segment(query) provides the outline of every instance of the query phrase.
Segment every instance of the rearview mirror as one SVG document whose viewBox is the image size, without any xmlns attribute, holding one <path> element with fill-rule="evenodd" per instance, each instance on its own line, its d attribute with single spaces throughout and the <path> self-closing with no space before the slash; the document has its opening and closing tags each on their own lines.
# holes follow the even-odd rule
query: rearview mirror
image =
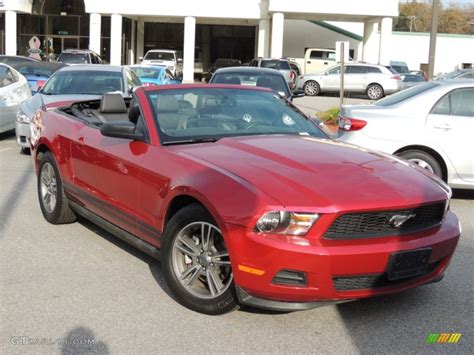
<svg viewBox="0 0 474 355">
<path fill-rule="evenodd" d="M 136 130 L 136 125 L 129 121 L 117 121 L 109 123 L 105 123 L 101 126 L 100 131 L 103 136 L 110 137 L 125 139 L 134 140 L 140 140 L 138 141 L 145 139 L 142 133 Z"/>
</svg>

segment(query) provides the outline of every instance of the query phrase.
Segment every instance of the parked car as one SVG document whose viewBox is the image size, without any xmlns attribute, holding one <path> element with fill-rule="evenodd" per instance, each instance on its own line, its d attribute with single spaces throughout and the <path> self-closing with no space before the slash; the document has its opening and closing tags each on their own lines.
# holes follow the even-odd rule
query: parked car
<svg viewBox="0 0 474 355">
<path fill-rule="evenodd" d="M 58 62 L 69 64 L 105 64 L 101 58 L 98 54 L 91 50 L 79 49 L 67 49 L 62 52 L 57 59 Z"/>
<path fill-rule="evenodd" d="M 126 67 L 122 67 L 106 65 L 76 65 L 62 68 L 54 74 L 46 83 L 40 92 L 24 102 L 20 105 L 17 113 L 15 129 L 16 131 L 17 143 L 21 148 L 21 153 L 28 153 L 30 146 L 29 140 L 30 132 L 29 124 L 37 111 L 43 106 L 50 107 L 59 106 L 68 102 L 100 98 L 103 93 L 110 92 L 119 92 L 126 97 L 130 97 L 132 90 L 142 84 L 138 77 Z"/>
<path fill-rule="evenodd" d="M 222 59 L 217 59 L 211 66 L 209 71 L 208 71 L 204 77 L 205 82 L 209 82 L 209 81 L 216 70 L 223 68 L 232 67 L 237 67 L 241 66 L 241 61 L 236 59 L 228 59 L 220 58 Z"/>
<path fill-rule="evenodd" d="M 335 65 L 336 61 L 336 52 L 334 49 L 314 48 L 307 48 L 303 58 L 287 58 L 292 62 L 297 63 L 301 69 L 303 75 L 306 74 L 310 74 L 319 73 L 328 69 Z"/>
<path fill-rule="evenodd" d="M 365 93 L 369 99 L 377 100 L 388 94 L 399 91 L 402 87 L 402 80 L 399 74 L 395 74 L 389 69 L 380 65 L 353 63 L 345 66 L 344 76 L 345 92 L 361 93 Z M 335 66 L 322 73 L 299 76 L 296 81 L 296 91 L 302 91 L 309 96 L 315 96 L 327 92 L 339 92 L 340 88 L 340 66 Z"/>
<path fill-rule="evenodd" d="M 341 134 L 338 140 L 400 156 L 446 180 L 452 188 L 474 189 L 474 141 L 471 136 L 474 131 L 474 81 L 460 80 L 457 81 L 437 81 L 425 83 L 403 91 L 379 101 L 372 105 L 344 105 L 341 111 L 339 121 Z"/>
<path fill-rule="evenodd" d="M 140 79 L 140 81 L 144 84 L 160 85 L 173 84 L 180 84 L 181 80 L 177 79 L 170 71 L 170 70 L 160 66 L 146 65 L 132 65 L 127 67 Z"/>
<path fill-rule="evenodd" d="M 425 80 L 426 81 L 428 81 L 428 76 L 426 72 L 422 70 L 410 70 L 409 74 L 422 76 Z"/>
<path fill-rule="evenodd" d="M 154 257 L 159 258 L 164 278 L 175 299 L 190 309 L 207 314 L 221 314 L 235 308 L 237 303 L 279 311 L 292 311 L 368 297 L 396 293 L 441 279 L 454 253 L 460 234 L 459 220 L 449 208 L 450 188 L 433 175 L 390 156 L 334 142 L 287 101 L 267 89 L 241 86 L 195 84 L 139 87 L 133 92 L 133 105 L 116 94 L 104 94 L 101 100 L 92 100 L 53 110 L 42 111 L 35 117 L 32 139 L 39 202 L 44 218 L 52 224 L 72 223 L 79 214 Z"/>
<path fill-rule="evenodd" d="M 158 50 L 150 50 L 146 53 L 144 57 L 139 59 L 142 65 L 148 65 L 148 64 L 160 66 L 167 68 L 175 77 L 181 77 L 183 68 L 182 67 L 182 58 L 178 57 L 178 51 L 174 50 L 156 49 Z"/>
<path fill-rule="evenodd" d="M 16 113 L 19 105 L 25 100 L 29 98 L 31 94 L 27 81 L 23 76 L 14 69 L 6 64 L 0 63 L 0 133 L 6 132 L 10 130 L 14 129 Z"/>
<path fill-rule="evenodd" d="M 228 84 L 263 87 L 270 89 L 289 100 L 292 101 L 294 95 L 290 89 L 285 78 L 280 72 L 273 69 L 258 67 L 231 67 L 227 68 L 218 69 L 214 74 L 209 82 L 212 84 Z"/>
<path fill-rule="evenodd" d="M 390 67 L 397 73 L 403 76 L 410 73 L 410 71 L 406 62 L 400 61 L 390 61 Z"/>
<path fill-rule="evenodd" d="M 8 65 L 12 67 L 20 63 L 27 62 L 39 62 L 38 60 L 30 57 L 21 56 L 1 55 L 0 56 L 0 63 L 3 63 Z"/>
<path fill-rule="evenodd" d="M 61 63 L 48 62 L 36 61 L 29 61 L 25 62 L 21 62 L 12 66 L 25 77 L 31 90 L 32 95 L 36 94 L 36 93 L 56 71 L 65 66 L 65 64 Z"/>
<path fill-rule="evenodd" d="M 251 61 L 249 65 L 251 67 L 257 67 L 273 69 L 278 70 L 284 77 L 287 82 L 290 89 L 294 89 L 295 83 L 296 73 L 292 70 L 288 60 L 286 59 L 259 58 L 256 58 Z"/>
<path fill-rule="evenodd" d="M 474 69 L 464 69 L 460 70 L 457 70 L 446 74 L 436 79 L 438 80 L 442 80 L 461 79 L 474 79 Z"/>
<path fill-rule="evenodd" d="M 418 85 L 422 84 L 422 83 L 426 82 L 425 78 L 422 76 L 415 74 L 406 74 L 405 76 L 404 74 L 402 88 L 404 89 Z"/>
</svg>

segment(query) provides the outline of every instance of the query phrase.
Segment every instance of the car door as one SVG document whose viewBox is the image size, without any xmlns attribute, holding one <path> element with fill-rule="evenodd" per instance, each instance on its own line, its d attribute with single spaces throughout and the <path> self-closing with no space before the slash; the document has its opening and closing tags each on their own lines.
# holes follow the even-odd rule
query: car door
<svg viewBox="0 0 474 355">
<path fill-rule="evenodd" d="M 367 67 L 362 65 L 348 65 L 346 68 L 344 81 L 345 85 L 345 91 L 357 92 L 361 92 L 365 90 L 365 83 L 367 79 Z"/>
<path fill-rule="evenodd" d="M 321 80 L 320 85 L 322 90 L 325 91 L 338 91 L 340 86 L 340 68 L 341 67 L 337 66 L 332 68 L 327 71 L 322 75 L 321 76 Z"/>
<path fill-rule="evenodd" d="M 474 161 L 473 157 L 474 147 L 474 141 L 471 136 L 474 131 L 474 88 L 463 88 L 454 90 L 447 94 L 436 103 L 426 121 L 427 129 L 433 141 L 437 143 L 445 153 L 460 177 L 465 181 L 474 182 Z"/>
<path fill-rule="evenodd" d="M 71 149 L 74 189 L 77 196 L 84 203 L 85 207 L 103 218 L 133 234 L 137 234 L 137 211 L 139 207 L 139 181 L 141 173 L 141 163 L 143 154 L 147 149 L 147 143 L 145 142 L 103 136 L 98 128 L 87 125 L 83 125 L 72 140 Z"/>
</svg>

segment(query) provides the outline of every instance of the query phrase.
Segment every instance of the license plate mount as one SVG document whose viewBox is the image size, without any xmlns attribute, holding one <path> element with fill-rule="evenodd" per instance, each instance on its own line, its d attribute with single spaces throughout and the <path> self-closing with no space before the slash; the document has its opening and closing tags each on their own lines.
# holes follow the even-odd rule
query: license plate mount
<svg viewBox="0 0 474 355">
<path fill-rule="evenodd" d="M 432 250 L 431 248 L 424 248 L 415 250 L 398 252 L 390 255 L 387 270 L 387 276 L 388 280 L 397 280 L 422 275 L 426 273 L 428 268 L 429 263 Z"/>
</svg>

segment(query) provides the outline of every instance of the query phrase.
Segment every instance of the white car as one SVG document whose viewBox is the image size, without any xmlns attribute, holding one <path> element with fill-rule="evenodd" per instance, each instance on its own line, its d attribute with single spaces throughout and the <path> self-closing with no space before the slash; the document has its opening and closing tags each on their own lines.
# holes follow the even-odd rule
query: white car
<svg viewBox="0 0 474 355">
<path fill-rule="evenodd" d="M 402 86 L 402 80 L 401 76 L 390 68 L 379 65 L 357 63 L 345 64 L 344 76 L 345 92 L 364 93 L 372 100 L 377 100 L 388 94 L 401 90 Z M 296 81 L 296 91 L 302 91 L 309 96 L 315 96 L 325 92 L 339 92 L 340 88 L 340 66 L 335 66 L 321 73 L 303 75 L 298 77 Z"/>
<path fill-rule="evenodd" d="M 30 97 L 31 97 L 31 92 L 25 77 L 8 65 L 0 63 L 0 133 L 6 132 L 15 128 L 15 120 L 18 106 L 24 101 Z"/>
<path fill-rule="evenodd" d="M 139 59 L 143 65 L 148 65 L 146 64 L 161 66 L 166 68 L 175 76 L 180 76 L 182 73 L 182 58 L 179 58 L 177 50 L 156 49 L 158 50 L 150 50 L 146 53 L 144 57 Z"/>
<path fill-rule="evenodd" d="M 337 140 L 358 145 L 362 147 L 400 156 L 439 176 L 454 188 L 474 189 L 474 80 L 458 80 L 456 81 L 440 81 L 430 82 L 413 87 L 369 105 L 348 105 L 342 107 L 339 119 L 340 134 Z"/>
</svg>

